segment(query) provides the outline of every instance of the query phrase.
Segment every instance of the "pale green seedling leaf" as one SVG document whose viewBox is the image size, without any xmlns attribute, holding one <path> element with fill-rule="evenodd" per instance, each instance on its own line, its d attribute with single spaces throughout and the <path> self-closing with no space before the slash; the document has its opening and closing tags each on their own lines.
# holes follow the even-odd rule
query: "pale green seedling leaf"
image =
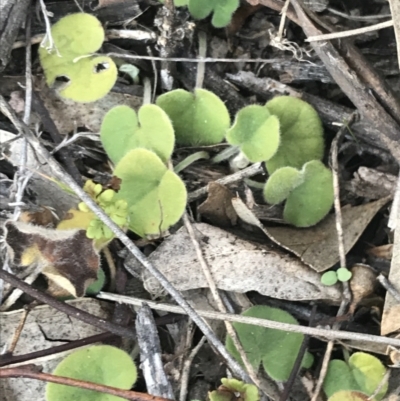
<svg viewBox="0 0 400 401">
<path fill-rule="evenodd" d="M 274 98 L 265 105 L 271 114 L 276 116 L 279 120 L 281 133 L 279 149 L 273 157 L 266 162 L 267 171 L 271 174 L 280 167 L 291 166 L 299 169 L 307 162 L 313 160 L 321 160 L 324 153 L 324 143 L 322 123 L 315 109 L 307 103 L 297 98 L 288 96 L 282 96 Z"/>
<path fill-rule="evenodd" d="M 235 394 L 239 394 L 240 400 L 247 401 L 258 401 L 260 397 L 259 396 L 259 392 L 256 386 L 252 384 L 247 384 L 239 380 L 235 379 L 221 378 L 222 385 L 216 390 L 208 393 L 210 401 L 230 401 L 234 400 L 238 398 Z"/>
<path fill-rule="evenodd" d="M 164 94 L 158 97 L 156 104 L 164 110 L 170 118 L 175 132 L 176 141 L 179 145 L 188 146 L 211 145 L 219 143 L 222 141 L 230 124 L 230 118 L 229 113 L 223 101 L 217 96 L 211 92 L 203 89 L 196 89 L 193 94 L 182 89 L 177 89 Z"/>
<path fill-rule="evenodd" d="M 332 360 L 329 362 L 327 374 L 324 381 L 323 386 L 324 391 L 328 398 L 337 392 L 344 390 L 355 390 L 359 391 L 361 390 L 351 373 L 351 370 L 347 363 L 341 360 Z"/>
<path fill-rule="evenodd" d="M 167 229 L 178 221 L 182 215 L 185 209 L 187 198 L 187 193 L 183 181 L 172 171 L 168 170 L 159 157 L 154 153 L 145 149 L 137 148 L 127 153 L 117 165 L 113 174 L 122 180 L 119 192 L 118 191 L 117 198 L 126 200 L 128 204 L 130 225 L 128 227 L 142 237 L 159 234 Z"/>
<path fill-rule="evenodd" d="M 96 345 L 76 351 L 66 357 L 54 370 L 53 374 L 96 383 L 128 390 L 132 387 L 136 380 L 137 376 L 137 369 L 131 357 L 125 352 L 115 347 L 107 345 Z M 75 387 L 52 383 L 48 383 L 46 387 L 46 401 L 123 401 L 120 397 Z"/>
<path fill-rule="evenodd" d="M 337 273 L 334 271 L 329 271 L 322 274 L 321 278 L 321 282 L 322 284 L 327 286 L 331 286 L 336 284 L 338 280 Z"/>
<path fill-rule="evenodd" d="M 226 140 L 233 145 L 239 145 L 241 150 L 251 162 L 259 162 L 269 160 L 275 154 L 278 149 L 280 140 L 279 121 L 276 116 L 272 116 L 266 108 L 258 105 L 250 105 L 240 110 L 237 114 L 233 126 L 227 131 Z"/>
<path fill-rule="evenodd" d="M 339 281 L 344 282 L 348 281 L 351 279 L 352 275 L 351 271 L 350 271 L 346 268 L 341 267 L 341 268 L 338 269 L 336 273 L 337 273 L 337 277 Z"/>
<path fill-rule="evenodd" d="M 369 399 L 368 395 L 359 392 L 353 391 L 339 391 L 332 395 L 328 400 L 329 401 L 369 401 Z"/>
<path fill-rule="evenodd" d="M 239 6 L 239 0 L 189 0 L 189 10 L 192 16 L 196 19 L 201 19 L 205 18 L 213 12 L 212 23 L 213 27 L 221 28 L 226 26 L 230 23 L 233 14 Z"/>
<path fill-rule="evenodd" d="M 89 295 L 95 295 L 99 293 L 102 289 L 104 287 L 106 276 L 105 278 L 105 274 L 102 268 L 99 268 L 98 271 L 98 276 L 97 280 L 90 285 L 89 286 L 86 290 L 86 294 Z"/>
<path fill-rule="evenodd" d="M 251 325 L 239 323 L 233 323 L 239 337 L 241 343 L 251 363 L 257 370 L 261 363 L 268 375 L 275 380 L 280 381 L 286 381 L 289 377 L 304 337 L 301 333 L 293 333 Z M 266 319 L 284 323 L 299 324 L 288 312 L 279 309 L 261 305 L 252 307 L 243 313 L 244 316 L 248 316 Z M 227 348 L 232 355 L 241 363 L 241 358 L 230 337 L 227 335 L 226 344 Z M 303 360 L 302 366 L 307 367 L 312 363 L 312 355 L 308 354 Z"/>
<path fill-rule="evenodd" d="M 369 395 L 373 395 L 380 384 L 386 373 L 386 369 L 379 359 L 367 353 L 361 352 L 355 352 L 349 359 L 349 364 L 352 374 L 359 386 L 361 391 Z M 380 391 L 374 398 L 379 401 L 384 397 L 388 389 L 388 383 L 386 382 Z"/>
<path fill-rule="evenodd" d="M 292 167 L 282 167 L 274 172 L 270 177 L 264 187 L 263 194 L 265 199 L 267 203 L 272 204 L 277 204 L 285 200 L 289 196 L 290 192 L 300 185 L 303 181 L 303 174 L 298 170 Z"/>
<path fill-rule="evenodd" d="M 170 158 L 173 151 L 175 138 L 174 131 L 170 120 L 166 113 L 159 107 L 155 105 L 150 104 L 142 106 L 137 113 L 128 106 L 122 105 L 112 108 L 105 116 L 101 126 L 100 135 L 103 146 L 108 156 L 113 163 L 117 164 L 127 152 L 136 148 L 144 148 L 154 152 L 166 163 Z"/>
<path fill-rule="evenodd" d="M 290 193 L 287 198 L 283 214 L 284 220 L 298 227 L 308 227 L 314 225 L 323 219 L 329 212 L 333 204 L 334 195 L 333 191 L 332 174 L 331 170 L 324 166 L 322 162 L 315 160 L 305 164 L 301 172 L 303 177 L 303 183 L 295 188 Z"/>
<path fill-rule="evenodd" d="M 340 391 L 349 390 L 359 391 L 369 396 L 375 393 L 387 370 L 380 361 L 375 357 L 369 354 L 361 352 L 355 352 L 349 359 L 348 364 L 340 360 L 333 360 L 329 362 L 327 374 L 323 386 L 325 394 L 329 397 Z M 388 384 L 386 382 L 380 391 L 373 399 L 377 401 L 382 400 L 388 389 Z"/>
<path fill-rule="evenodd" d="M 79 102 L 92 102 L 105 96 L 112 89 L 117 77 L 117 67 L 111 58 L 104 56 L 97 56 L 92 54 L 100 49 L 105 37 L 104 30 L 99 20 L 90 14 L 82 13 L 74 13 L 66 16 L 53 25 L 51 31 L 55 47 L 49 51 L 45 46 L 39 46 L 39 56 L 48 86 L 53 87 L 57 78 L 66 77 L 69 81 L 59 89 L 60 96 Z"/>
</svg>

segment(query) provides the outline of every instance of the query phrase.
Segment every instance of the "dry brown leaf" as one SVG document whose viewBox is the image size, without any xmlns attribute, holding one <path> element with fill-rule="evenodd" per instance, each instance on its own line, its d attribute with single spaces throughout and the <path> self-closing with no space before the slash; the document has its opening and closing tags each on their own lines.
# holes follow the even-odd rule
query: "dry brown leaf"
<svg viewBox="0 0 400 401">
<path fill-rule="evenodd" d="M 208 198 L 199 206 L 198 210 L 202 215 L 202 216 L 210 221 L 217 226 L 222 227 L 230 227 L 237 224 L 237 215 L 231 201 L 233 197 L 232 193 L 224 186 L 215 182 L 211 182 L 208 186 Z"/>
<path fill-rule="evenodd" d="M 111 92 L 101 99 L 95 102 L 89 103 L 78 103 L 71 100 L 61 98 L 53 90 L 42 84 L 41 91 L 41 97 L 45 105 L 56 125 L 61 135 L 65 135 L 73 131 L 77 127 L 84 127 L 93 132 L 99 132 L 104 115 L 113 107 L 119 105 L 127 105 L 137 110 L 142 105 L 142 98 L 118 93 Z"/>
<path fill-rule="evenodd" d="M 366 251 L 368 255 L 374 256 L 378 258 L 389 260 L 391 260 L 393 251 L 393 244 L 385 244 L 387 245 L 383 245 L 375 247 L 374 247 Z"/>
<path fill-rule="evenodd" d="M 321 284 L 319 275 L 296 258 L 264 246 L 243 240 L 232 234 L 221 229 L 202 223 L 193 225 L 201 243 L 204 257 L 208 263 L 217 287 L 223 290 L 244 293 L 242 292 L 255 291 L 275 298 L 291 300 L 326 300 L 336 303 L 340 302 L 341 294 L 339 286 L 328 287 Z M 150 261 L 158 268 L 177 289 L 182 291 L 199 288 L 207 288 L 208 285 L 203 273 L 191 240 L 184 226 L 176 233 L 167 238 L 149 257 Z M 136 271 L 143 267 L 132 257 L 128 256 L 125 262 Z M 143 278 L 146 284 L 147 280 L 152 278 L 144 271 Z M 161 292 L 153 284 L 153 293 Z"/>
<path fill-rule="evenodd" d="M 339 261 L 337 233 L 336 228 L 335 215 L 331 214 L 321 222 L 315 226 L 309 228 L 279 227 L 269 227 L 267 230 L 271 237 L 276 243 L 300 257 L 302 261 L 318 272 L 322 272 L 328 269 Z M 385 204 L 389 202 L 390 197 L 386 197 L 374 202 L 354 207 L 346 206 L 342 208 L 342 214 L 345 252 L 347 253 L 354 245 L 374 216 Z"/>
</svg>

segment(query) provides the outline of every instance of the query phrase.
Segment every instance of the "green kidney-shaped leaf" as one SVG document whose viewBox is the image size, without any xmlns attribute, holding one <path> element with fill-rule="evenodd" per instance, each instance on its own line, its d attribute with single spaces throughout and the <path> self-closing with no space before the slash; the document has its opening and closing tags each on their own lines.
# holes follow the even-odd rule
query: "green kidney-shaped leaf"
<svg viewBox="0 0 400 401">
<path fill-rule="evenodd" d="M 338 279 L 336 271 L 329 271 L 322 274 L 321 278 L 321 282 L 323 285 L 330 286 L 334 285 L 337 283 Z"/>
<path fill-rule="evenodd" d="M 197 19 L 201 19 L 205 18 L 213 12 L 212 23 L 213 27 L 221 28 L 227 26 L 231 20 L 233 14 L 239 6 L 239 0 L 189 0 L 189 10 L 192 16 Z"/>
<path fill-rule="evenodd" d="M 323 385 L 324 391 L 328 397 L 330 397 L 340 391 L 349 390 L 359 391 L 369 396 L 373 394 L 380 384 L 386 372 L 386 370 L 382 363 L 375 357 L 369 354 L 361 352 L 355 352 L 349 359 L 348 364 L 340 360 L 333 360 L 329 362 L 327 374 Z M 382 400 L 388 389 L 388 385 L 386 382 L 380 391 L 373 399 L 377 401 Z"/>
<path fill-rule="evenodd" d="M 298 227 L 308 227 L 314 225 L 324 218 L 330 210 L 333 204 L 334 195 L 333 191 L 332 174 L 331 170 L 324 166 L 322 162 L 315 160 L 309 162 L 304 165 L 302 171 L 303 183 L 298 186 L 291 191 L 287 198 L 283 214 L 284 220 Z"/>
<path fill-rule="evenodd" d="M 289 195 L 291 191 L 292 191 L 302 183 L 304 179 L 302 173 L 298 170 L 292 167 L 282 167 L 274 172 L 268 180 L 264 188 L 263 194 L 265 199 L 267 203 L 272 204 L 277 204 L 285 200 Z"/>
<path fill-rule="evenodd" d="M 235 397 L 235 393 L 240 393 L 240 400 L 247 401 L 258 401 L 260 397 L 259 396 L 259 392 L 256 386 L 252 384 L 248 384 L 236 379 L 221 378 L 222 385 L 216 390 L 208 393 L 210 401 L 231 401 L 239 397 Z"/>
<path fill-rule="evenodd" d="M 96 345 L 76 351 L 66 357 L 54 370 L 53 374 L 96 383 L 128 390 L 132 387 L 136 380 L 137 376 L 137 369 L 131 357 L 125 352 L 115 347 L 107 345 Z M 122 398 L 94 391 L 63 385 L 52 383 L 48 383 L 46 387 L 46 401 L 122 401 Z"/>
<path fill-rule="evenodd" d="M 92 55 L 101 47 L 105 37 L 104 30 L 99 20 L 90 14 L 82 13 L 74 13 L 66 16 L 53 25 L 51 32 L 55 48 L 49 51 L 45 47 L 39 46 L 39 55 L 46 79 L 47 84 L 51 87 L 55 84 L 56 79 L 62 77 L 70 80 L 58 90 L 61 96 L 79 102 L 91 102 L 99 99 L 106 95 L 112 88 L 117 78 L 117 69 L 112 59 L 108 57 Z"/>
<path fill-rule="evenodd" d="M 348 281 L 350 280 L 352 276 L 352 272 L 346 268 L 342 267 L 338 269 L 336 273 L 337 273 L 337 277 L 339 281 L 344 282 Z"/>
<path fill-rule="evenodd" d="M 276 116 L 272 116 L 266 108 L 258 105 L 250 105 L 240 110 L 237 114 L 233 126 L 227 131 L 226 138 L 229 143 L 233 145 L 239 145 L 242 151 L 251 162 L 259 162 L 269 160 L 275 154 L 278 149 L 280 140 L 279 121 Z"/>
<path fill-rule="evenodd" d="M 266 166 L 270 175 L 280 167 L 291 166 L 299 169 L 307 162 L 313 160 L 321 160 L 324 153 L 324 146 L 323 129 L 321 121 L 317 113 L 313 107 L 307 103 L 297 98 L 288 96 L 281 96 L 275 98 L 268 102 L 265 106 L 271 114 L 278 117 L 280 124 L 281 136 L 279 149 L 273 157 L 266 162 Z"/>
<path fill-rule="evenodd" d="M 361 391 L 369 395 L 373 394 L 380 384 L 386 373 L 386 369 L 379 359 L 367 353 L 361 352 L 355 352 L 349 359 L 349 364 L 352 374 L 359 386 Z M 380 391 L 375 397 L 376 400 L 381 400 L 385 395 L 388 389 L 388 383 L 386 382 Z"/>
<path fill-rule="evenodd" d="M 251 364 L 257 369 L 261 363 L 269 376 L 278 381 L 286 381 L 289 377 L 304 337 L 302 334 L 286 332 L 279 330 L 246 324 L 238 323 L 233 323 L 239 337 L 241 343 L 248 357 Z M 266 319 L 284 323 L 299 324 L 288 312 L 279 309 L 266 306 L 253 306 L 241 315 Z M 226 346 L 229 351 L 237 360 L 241 362 L 240 356 L 231 339 L 228 335 L 226 341 Z M 303 360 L 303 367 L 309 367 L 312 362 L 312 356 L 308 352 L 306 356 Z"/>
<path fill-rule="evenodd" d="M 155 105 L 148 104 L 143 106 L 139 109 L 138 114 L 130 107 L 123 105 L 117 106 L 111 109 L 105 116 L 103 120 L 100 132 L 101 140 L 109 158 L 116 164 L 121 160 L 123 156 L 131 150 L 137 148 L 144 148 L 154 152 L 166 163 L 170 159 L 174 146 L 174 131 L 170 120 L 166 113 L 159 107 Z"/>
<path fill-rule="evenodd" d="M 159 234 L 167 229 L 178 221 L 182 215 L 185 209 L 187 198 L 187 194 L 185 186 L 181 179 L 174 172 L 169 170 L 157 155 L 150 151 L 145 149 L 138 148 L 130 151 L 125 155 L 117 165 L 113 174 L 121 179 L 121 185 L 117 197 L 126 200 L 129 208 L 130 224 L 129 228 L 142 237 Z"/>
<path fill-rule="evenodd" d="M 359 391 L 361 390 L 351 373 L 351 369 L 344 361 L 340 360 L 332 360 L 329 362 L 327 374 L 324 381 L 323 387 L 325 394 L 329 397 L 335 393 L 339 391 L 346 390 L 355 390 Z"/>
<path fill-rule="evenodd" d="M 223 139 L 230 124 L 230 118 L 229 113 L 225 105 L 221 99 L 211 92 L 203 89 L 196 89 L 194 94 L 182 89 L 177 89 L 164 94 L 158 97 L 156 104 L 164 110 L 170 118 L 175 132 L 176 142 L 181 145 L 187 146 L 210 145 L 220 143 Z"/>
</svg>

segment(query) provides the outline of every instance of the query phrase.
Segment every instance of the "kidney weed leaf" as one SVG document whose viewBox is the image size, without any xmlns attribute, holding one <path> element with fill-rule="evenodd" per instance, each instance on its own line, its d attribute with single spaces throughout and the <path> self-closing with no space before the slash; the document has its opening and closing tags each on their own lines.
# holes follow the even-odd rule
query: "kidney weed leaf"
<svg viewBox="0 0 400 401">
<path fill-rule="evenodd" d="M 285 221 L 299 227 L 308 227 L 316 224 L 326 216 L 332 207 L 334 194 L 333 195 L 332 172 L 318 160 L 314 160 L 305 164 L 302 169 L 296 173 L 292 167 L 284 167 L 280 168 L 273 173 L 267 182 L 264 189 L 264 198 L 268 203 L 275 204 L 286 198 L 286 202 L 283 215 Z"/>
<path fill-rule="evenodd" d="M 321 282 L 323 285 L 330 286 L 334 285 L 337 283 L 338 279 L 336 271 L 329 271 L 322 274 L 321 278 Z"/>
<path fill-rule="evenodd" d="M 280 381 L 286 381 L 289 377 L 304 337 L 302 334 L 289 332 L 241 323 L 233 323 L 243 347 L 251 364 L 258 369 L 261 363 L 268 375 L 275 380 Z M 280 309 L 260 305 L 252 307 L 241 315 L 273 320 L 284 323 L 299 324 L 289 313 Z M 229 352 L 241 363 L 240 355 L 236 349 L 231 338 L 227 335 L 226 342 L 226 346 Z M 307 353 L 303 360 L 302 367 L 311 367 L 313 359 L 311 354 Z"/>
<path fill-rule="evenodd" d="M 380 384 L 386 373 L 386 369 L 379 359 L 367 353 L 359 352 L 352 354 L 347 363 L 341 360 L 330 360 L 327 373 L 323 385 L 324 391 L 328 397 L 332 397 L 338 392 L 346 390 L 353 390 L 369 396 L 373 395 Z M 382 388 L 373 400 L 378 401 L 384 397 L 388 389 L 388 383 L 385 383 Z"/>
<path fill-rule="evenodd" d="M 210 401 L 257 401 L 260 399 L 258 390 L 256 386 L 252 384 L 247 384 L 243 382 L 236 379 L 221 378 L 222 385 L 216 390 L 208 393 Z"/>
<path fill-rule="evenodd" d="M 96 383 L 128 390 L 133 386 L 137 378 L 137 369 L 131 357 L 125 352 L 115 347 L 107 345 L 96 345 L 76 351 L 66 357 L 56 368 L 52 374 Z M 48 383 L 46 387 L 46 401 L 122 401 L 120 397 L 85 389 L 52 383 Z"/>
<path fill-rule="evenodd" d="M 93 54 L 100 49 L 105 37 L 104 30 L 99 20 L 90 14 L 83 13 L 69 14 L 53 25 L 51 32 L 56 49 L 50 52 L 44 47 L 39 47 L 39 55 L 46 79 L 47 84 L 52 88 L 55 84 L 57 79 L 66 78 L 68 82 L 59 90 L 60 96 L 79 102 L 93 102 L 105 96 L 112 89 L 117 77 L 117 67 L 111 58 Z"/>
<path fill-rule="evenodd" d="M 174 132 L 171 122 L 167 114 L 159 107 L 155 105 L 149 104 L 141 107 L 137 114 L 132 108 L 123 105 L 112 108 L 105 116 L 102 123 L 100 135 L 103 146 L 108 156 L 113 163 L 117 164 L 126 153 L 135 148 L 144 148 L 152 151 L 158 155 L 164 163 L 167 163 L 173 153 L 175 139 Z"/>
<path fill-rule="evenodd" d="M 299 169 L 306 163 L 312 160 L 321 160 L 324 152 L 324 143 L 322 123 L 315 109 L 307 103 L 297 98 L 289 96 L 281 96 L 275 98 L 268 102 L 265 106 L 271 114 L 276 116 L 279 120 L 280 126 L 280 145 L 277 151 L 266 163 L 267 170 L 271 174 L 279 168 L 289 166 Z"/>
<path fill-rule="evenodd" d="M 175 132 L 176 141 L 179 145 L 188 146 L 213 145 L 221 142 L 225 136 L 226 132 L 230 125 L 230 118 L 229 113 L 223 101 L 212 92 L 202 89 L 195 89 L 194 94 L 182 89 L 177 89 L 159 96 L 156 102 L 158 106 L 164 110 L 170 118 Z"/>
<path fill-rule="evenodd" d="M 239 145 L 242 152 L 250 162 L 259 162 L 269 160 L 278 150 L 280 143 L 280 127 L 278 118 L 274 116 L 264 107 L 256 105 L 250 105 L 240 110 L 237 114 L 233 126 L 227 131 L 226 138 L 231 145 Z"/>
<path fill-rule="evenodd" d="M 137 148 L 130 151 L 126 154 L 116 166 L 114 171 L 114 175 L 121 179 L 120 191 L 116 194 L 116 198 L 125 200 L 128 204 L 129 222 L 129 229 L 143 237 L 147 236 L 160 234 L 165 231 L 179 220 L 185 210 L 187 198 L 187 194 L 185 186 L 181 179 L 172 171 L 168 169 L 158 156 L 154 153 L 146 149 Z"/>
</svg>

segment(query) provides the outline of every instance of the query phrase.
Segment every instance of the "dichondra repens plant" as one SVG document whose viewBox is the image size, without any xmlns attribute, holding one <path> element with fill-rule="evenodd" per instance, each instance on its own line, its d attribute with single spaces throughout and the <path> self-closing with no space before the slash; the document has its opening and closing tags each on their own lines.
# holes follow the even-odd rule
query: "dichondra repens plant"
<svg viewBox="0 0 400 401">
<path fill-rule="evenodd" d="M 65 16 L 52 26 L 51 33 L 54 43 L 52 48 L 47 47 L 48 41 L 42 44 L 39 49 L 39 55 L 46 79 L 47 84 L 52 88 L 58 78 L 67 78 L 68 82 L 59 90 L 60 96 L 79 102 L 92 102 L 105 96 L 112 88 L 117 78 L 117 67 L 110 57 L 94 54 L 100 49 L 105 37 L 104 30 L 99 20 L 90 14 L 82 13 L 76 13 Z"/>
<path fill-rule="evenodd" d="M 52 374 L 62 376 L 128 390 L 133 386 L 137 378 L 137 369 L 131 357 L 125 352 L 115 347 L 107 345 L 98 345 L 78 350 L 67 356 L 56 368 Z M 46 401 L 118 401 L 122 400 L 120 397 L 81 388 L 52 383 L 48 383 L 46 389 Z"/>
<path fill-rule="evenodd" d="M 233 323 L 245 352 L 250 362 L 256 370 L 262 365 L 267 374 L 276 381 L 286 381 L 289 377 L 304 337 L 302 334 L 289 332 L 241 323 Z M 273 308 L 259 305 L 252 307 L 243 313 L 242 315 L 277 321 L 283 323 L 298 324 L 298 322 L 287 312 L 277 308 Z M 241 363 L 241 358 L 229 335 L 226 340 L 226 345 L 231 354 Z M 302 367 L 310 367 L 313 361 L 312 355 L 307 352 L 302 363 Z"/>
</svg>

